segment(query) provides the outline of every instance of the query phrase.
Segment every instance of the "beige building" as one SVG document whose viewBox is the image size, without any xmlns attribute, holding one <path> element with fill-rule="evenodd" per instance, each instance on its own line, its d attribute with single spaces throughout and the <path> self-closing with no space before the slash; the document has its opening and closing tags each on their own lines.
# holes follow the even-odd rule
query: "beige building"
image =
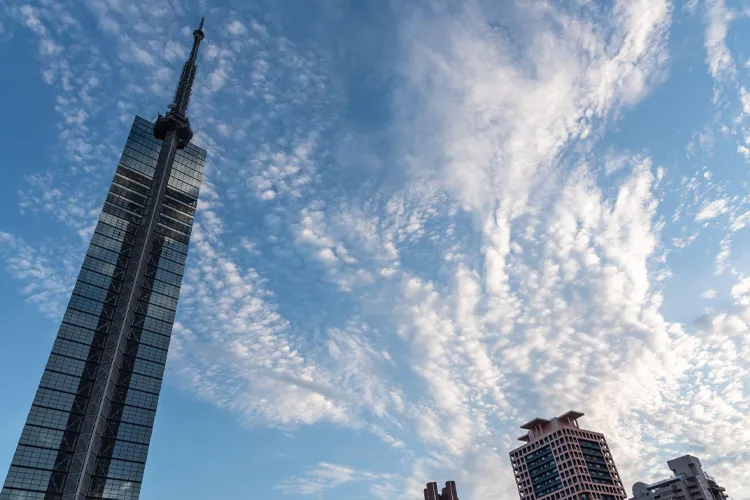
<svg viewBox="0 0 750 500">
<path fill-rule="evenodd" d="M 717 484 L 714 478 L 705 473 L 698 458 L 690 455 L 686 455 L 666 462 L 674 476 L 649 485 L 641 482 L 635 483 L 633 487 L 633 500 L 724 500 L 728 499 L 725 489 Z"/>
<path fill-rule="evenodd" d="M 523 500 L 625 500 L 627 496 L 607 443 L 603 434 L 580 428 L 577 421 L 585 414 L 574 411 L 570 411 L 562 415 L 551 419 L 536 418 L 520 427 L 528 432 L 518 439 L 526 443 L 510 452 L 510 456 L 520 497 Z"/>
</svg>

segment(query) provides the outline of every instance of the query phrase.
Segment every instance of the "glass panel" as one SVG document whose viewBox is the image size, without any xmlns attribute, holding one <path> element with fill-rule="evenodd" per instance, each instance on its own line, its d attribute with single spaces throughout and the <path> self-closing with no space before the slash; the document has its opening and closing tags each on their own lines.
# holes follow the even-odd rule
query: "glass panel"
<svg viewBox="0 0 750 500">
<path fill-rule="evenodd" d="M 62 442 L 64 434 L 63 430 L 55 430 L 26 425 L 24 429 L 19 443 L 26 445 L 54 449 L 58 448 Z"/>
<path fill-rule="evenodd" d="M 37 393 L 33 403 L 35 405 L 47 407 L 55 409 L 69 411 L 72 407 L 76 395 L 43 388 L 40 388 Z"/>
<path fill-rule="evenodd" d="M 66 429 L 70 413 L 66 411 L 55 410 L 48 408 L 33 406 L 32 407 L 27 420 L 27 424 L 31 425 L 35 425 L 62 430 Z"/>
<path fill-rule="evenodd" d="M 117 460 L 112 460 L 101 457 L 97 459 L 93 475 L 107 477 L 115 479 L 130 481 L 141 481 L 144 471 L 144 464 L 142 463 Z"/>
<path fill-rule="evenodd" d="M 45 491 L 49 483 L 51 476 L 51 471 L 47 470 L 40 470 L 11 466 L 3 488 L 27 488 L 32 490 Z"/>
<path fill-rule="evenodd" d="M 47 469 L 51 470 L 55 465 L 58 455 L 58 451 L 27 446 L 19 444 L 12 460 L 12 465 L 31 467 L 42 469 Z"/>
<path fill-rule="evenodd" d="M 130 406 L 122 406 L 122 412 L 120 418 L 121 422 L 127 422 L 147 426 L 152 426 L 154 421 L 155 413 L 154 411 Z"/>
</svg>

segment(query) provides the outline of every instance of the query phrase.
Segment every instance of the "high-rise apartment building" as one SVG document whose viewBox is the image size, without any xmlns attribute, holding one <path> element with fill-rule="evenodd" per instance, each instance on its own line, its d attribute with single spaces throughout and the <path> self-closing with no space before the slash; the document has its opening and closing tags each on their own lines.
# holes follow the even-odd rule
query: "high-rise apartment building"
<svg viewBox="0 0 750 500">
<path fill-rule="evenodd" d="M 633 496 L 631 500 L 724 500 L 728 498 L 725 488 L 718 485 L 714 478 L 705 473 L 698 458 L 690 455 L 686 455 L 666 462 L 674 475 L 667 479 L 656 482 L 649 485 L 641 482 L 635 483 L 633 487 Z"/>
<path fill-rule="evenodd" d="M 570 411 L 562 415 L 551 419 L 536 418 L 520 427 L 528 432 L 518 439 L 526 443 L 510 452 L 510 456 L 520 497 L 524 500 L 623 500 L 627 497 L 610 451 L 603 434 L 580 428 L 577 421 L 585 414 L 578 412 Z"/>
<path fill-rule="evenodd" d="M 458 496 L 456 490 L 456 485 L 454 481 L 447 481 L 441 493 L 438 493 L 438 484 L 435 482 L 427 483 L 424 492 L 424 500 L 458 500 Z"/>
<path fill-rule="evenodd" d="M 136 116 L 76 283 L 0 495 L 1 500 L 33 500 L 138 499 L 196 208 L 206 152 L 190 143 L 193 134 L 186 114 L 197 66 L 198 47 L 204 36 L 203 23 L 195 31 L 191 54 L 183 69 L 174 97 L 165 116 L 159 116 L 155 124 Z"/>
</svg>

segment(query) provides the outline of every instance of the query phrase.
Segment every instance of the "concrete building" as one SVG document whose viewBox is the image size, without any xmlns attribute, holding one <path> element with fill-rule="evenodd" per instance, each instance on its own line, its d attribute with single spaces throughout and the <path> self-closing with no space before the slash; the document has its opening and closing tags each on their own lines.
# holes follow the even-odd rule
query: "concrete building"
<svg viewBox="0 0 750 500">
<path fill-rule="evenodd" d="M 514 472 L 520 498 L 526 500 L 625 500 L 627 497 L 610 451 L 603 434 L 580 428 L 577 421 L 585 414 L 575 411 L 570 411 L 562 415 L 551 419 L 536 418 L 520 427 L 529 431 L 518 439 L 526 443 L 510 452 L 510 457 Z"/>
<path fill-rule="evenodd" d="M 686 455 L 667 462 L 673 474 L 670 478 L 648 485 L 641 482 L 635 483 L 633 487 L 633 496 L 631 500 L 724 500 L 728 498 L 724 488 L 718 485 L 712 477 L 705 473 L 698 458 L 690 455 Z"/>
<path fill-rule="evenodd" d="M 447 481 L 441 493 L 438 493 L 438 486 L 436 482 L 427 483 L 426 487 L 424 490 L 424 500 L 458 500 L 455 482 L 453 481 Z"/>
</svg>

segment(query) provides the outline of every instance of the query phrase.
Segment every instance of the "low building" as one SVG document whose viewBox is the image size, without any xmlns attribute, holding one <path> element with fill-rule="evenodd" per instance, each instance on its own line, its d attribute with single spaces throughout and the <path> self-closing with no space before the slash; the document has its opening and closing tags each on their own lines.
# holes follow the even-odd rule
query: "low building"
<svg viewBox="0 0 750 500">
<path fill-rule="evenodd" d="M 714 478 L 705 473 L 699 459 L 691 455 L 686 455 L 667 462 L 667 463 L 674 476 L 651 484 L 640 482 L 634 484 L 632 500 L 726 500 L 728 497 L 724 488 L 718 485 Z"/>
</svg>

